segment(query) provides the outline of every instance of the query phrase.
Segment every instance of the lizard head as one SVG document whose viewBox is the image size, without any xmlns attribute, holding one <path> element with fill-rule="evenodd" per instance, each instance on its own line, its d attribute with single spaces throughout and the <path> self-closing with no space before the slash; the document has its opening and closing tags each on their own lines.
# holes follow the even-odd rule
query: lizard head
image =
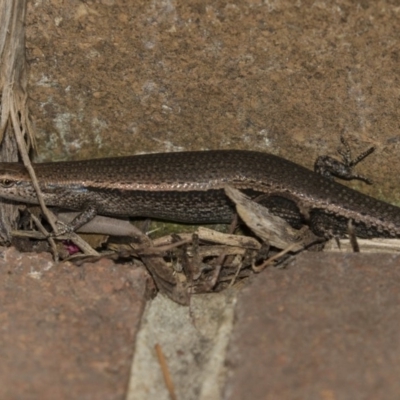
<svg viewBox="0 0 400 400">
<path fill-rule="evenodd" d="M 0 163 L 0 197 L 11 200 L 31 203 L 36 196 L 28 173 L 23 165 L 19 163 Z"/>
</svg>

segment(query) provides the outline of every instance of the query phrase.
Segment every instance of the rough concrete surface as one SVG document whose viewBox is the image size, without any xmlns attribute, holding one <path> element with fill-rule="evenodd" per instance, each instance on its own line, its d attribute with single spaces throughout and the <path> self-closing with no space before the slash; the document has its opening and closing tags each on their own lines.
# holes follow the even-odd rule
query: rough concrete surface
<svg viewBox="0 0 400 400">
<path fill-rule="evenodd" d="M 83 1 L 42 0 L 28 2 L 27 25 L 27 55 L 30 67 L 29 94 L 31 114 L 36 126 L 40 160 L 54 160 L 182 150 L 230 148 L 258 150 L 275 153 L 310 167 L 318 154 L 335 153 L 343 129 L 358 152 L 374 144 L 378 150 L 360 166 L 377 185 L 371 187 L 353 182 L 354 186 L 389 200 L 400 202 L 400 194 L 394 190 L 400 170 L 398 152 L 400 117 L 400 84 L 399 65 L 400 53 L 399 6 L 396 1 L 308 0 L 254 0 L 229 2 L 224 0 L 149 0 L 125 1 L 115 0 Z"/>
<path fill-rule="evenodd" d="M 111 400 L 124 398 L 128 382 L 135 336 L 147 296 L 148 276 L 144 270 L 126 265 L 116 265 L 107 259 L 78 267 L 68 262 L 55 266 L 49 254 L 22 254 L 11 248 L 2 250 L 0 260 L 0 399 L 9 400 L 98 399 Z"/>
<path fill-rule="evenodd" d="M 20 254 L 12 248 L 3 251 L 0 260 L 1 288 L 0 295 L 0 399 L 101 399 L 156 400 L 169 398 L 154 347 L 158 343 L 164 352 L 178 399 L 310 399 L 334 400 L 339 399 L 394 399 L 400 396 L 400 341 L 398 331 L 400 320 L 400 256 L 387 254 L 343 254 L 303 253 L 285 269 L 269 269 L 253 277 L 241 292 L 234 289 L 222 293 L 193 296 L 190 307 L 182 307 L 160 296 L 149 303 L 143 318 L 142 311 L 147 298 L 148 276 L 142 270 L 106 260 L 78 267 L 68 263 L 54 266 L 49 254 Z M 138 325 L 141 320 L 141 329 L 135 342 Z"/>
<path fill-rule="evenodd" d="M 233 321 L 233 312 L 237 291 L 233 289 L 218 293 L 198 295 L 193 296 L 189 307 L 183 307 L 162 296 L 158 296 L 147 306 L 140 331 L 138 335 L 127 400 L 171 400 L 163 378 L 159 361 L 156 355 L 155 345 L 159 344 L 165 356 L 177 399 L 194 400 L 216 400 L 221 398 L 226 372 L 224 361 Z"/>
<path fill-rule="evenodd" d="M 400 290 L 400 256 L 384 254 L 353 254 L 341 255 L 321 253 L 303 253 L 285 270 L 268 269 L 257 277 L 243 291 L 237 302 L 235 323 L 227 358 L 229 376 L 225 391 L 225 399 L 266 399 L 294 400 L 298 399 L 319 400 L 391 400 L 400 398 Z"/>
</svg>

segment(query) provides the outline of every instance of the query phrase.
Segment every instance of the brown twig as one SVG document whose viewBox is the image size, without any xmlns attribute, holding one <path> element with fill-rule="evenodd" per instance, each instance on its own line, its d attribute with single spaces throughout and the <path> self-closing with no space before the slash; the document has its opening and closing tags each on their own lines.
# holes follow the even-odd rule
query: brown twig
<svg viewBox="0 0 400 400">
<path fill-rule="evenodd" d="M 39 219 L 33 214 L 31 214 L 31 217 L 34 222 L 39 230 L 49 242 L 52 250 L 53 252 L 54 259 L 57 263 L 59 259 L 58 251 L 55 242 L 53 238 L 49 236 L 49 233 L 42 224 Z"/>
<path fill-rule="evenodd" d="M 162 246 L 158 247 L 152 247 L 146 248 L 142 250 L 138 249 L 136 250 L 139 255 L 141 256 L 146 255 L 150 255 L 161 254 L 178 247 L 191 242 L 191 238 L 187 238 L 189 239 L 184 239 L 177 242 Z"/>
<path fill-rule="evenodd" d="M 298 245 L 297 243 L 293 243 L 277 254 L 271 257 L 259 266 L 253 266 L 252 268 L 254 272 L 260 272 L 270 265 L 274 263 L 273 262 L 281 257 L 286 254 L 294 250 Z"/>
<path fill-rule="evenodd" d="M 162 350 L 161 346 L 157 343 L 156 345 L 155 343 L 155 349 L 157 356 L 161 369 L 166 386 L 170 396 L 171 400 L 177 400 L 177 398 L 175 392 L 174 386 L 169 370 L 165 357 Z"/>
<path fill-rule="evenodd" d="M 58 229 L 56 224 L 56 220 L 54 216 L 47 208 L 44 202 L 38 182 L 27 151 L 26 146 L 24 139 L 24 133 L 26 132 L 21 131 L 20 122 L 16 114 L 15 108 L 16 106 L 14 101 L 11 102 L 10 111 L 11 118 L 14 130 L 19 152 L 21 156 L 23 163 L 29 174 L 31 179 L 38 198 L 39 203 L 44 214 L 48 220 L 54 232 L 58 233 Z"/>
<path fill-rule="evenodd" d="M 42 210 L 53 230 L 57 234 L 58 230 L 55 216 L 47 207 L 44 202 L 40 187 L 36 177 L 36 175 L 31 163 L 29 157 L 24 140 L 24 133 L 21 131 L 18 118 L 15 111 L 15 105 L 13 102 L 10 109 L 10 113 L 15 133 L 15 135 L 19 151 L 21 155 L 24 164 L 27 169 L 31 179 L 38 198 L 39 203 Z M 75 233 L 71 233 L 70 238 L 79 248 L 87 254 L 92 255 L 98 255 L 98 252 L 97 252 Z"/>
</svg>

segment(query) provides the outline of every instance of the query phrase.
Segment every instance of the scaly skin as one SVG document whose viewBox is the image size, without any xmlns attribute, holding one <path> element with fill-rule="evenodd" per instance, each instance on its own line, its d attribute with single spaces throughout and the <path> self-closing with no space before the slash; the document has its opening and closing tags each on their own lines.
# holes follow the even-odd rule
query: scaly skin
<svg viewBox="0 0 400 400">
<path fill-rule="evenodd" d="M 34 168 L 47 205 L 82 211 L 90 206 L 96 214 L 112 216 L 139 216 L 191 223 L 230 222 L 233 212 L 233 206 L 224 194 L 224 186 L 228 185 L 254 195 L 265 195 L 263 202 L 277 215 L 287 220 L 294 226 L 307 222 L 315 234 L 322 236 L 328 233 L 340 236 L 346 235 L 348 221 L 352 220 L 357 237 L 400 237 L 400 208 L 378 200 L 351 189 L 292 162 L 271 154 L 250 151 L 230 150 L 166 153 L 78 161 L 35 164 Z M 0 163 L 0 196 L 17 202 L 37 204 L 37 199 L 28 175 L 23 166 L 16 163 Z"/>
</svg>

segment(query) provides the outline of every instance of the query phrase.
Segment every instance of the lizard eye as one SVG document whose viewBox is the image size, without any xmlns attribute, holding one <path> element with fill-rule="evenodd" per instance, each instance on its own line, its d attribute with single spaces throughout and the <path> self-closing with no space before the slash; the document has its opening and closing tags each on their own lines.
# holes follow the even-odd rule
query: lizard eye
<svg viewBox="0 0 400 400">
<path fill-rule="evenodd" d="M 14 185 L 15 182 L 13 180 L 7 179 L 1 179 L 0 181 L 0 185 L 3 187 L 8 188 Z"/>
</svg>

